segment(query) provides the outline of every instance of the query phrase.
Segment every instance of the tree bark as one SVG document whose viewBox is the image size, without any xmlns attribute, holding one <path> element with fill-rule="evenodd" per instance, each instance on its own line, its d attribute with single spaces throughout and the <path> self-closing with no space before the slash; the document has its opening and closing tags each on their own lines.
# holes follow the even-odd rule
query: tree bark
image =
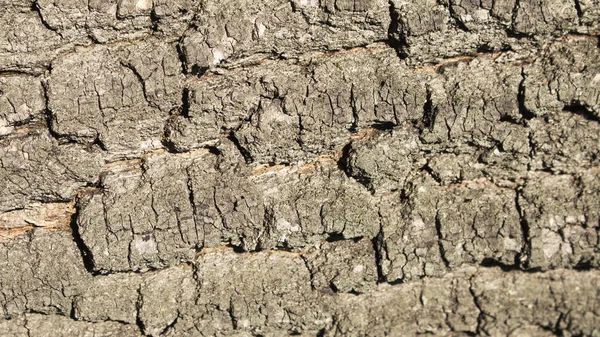
<svg viewBox="0 0 600 337">
<path fill-rule="evenodd" d="M 173 0 L 104 1 L 0 0 L 0 314 L 0 336 L 414 336 L 427 334 L 445 336 L 599 336 L 600 330 L 600 3 L 595 0 Z"/>
</svg>

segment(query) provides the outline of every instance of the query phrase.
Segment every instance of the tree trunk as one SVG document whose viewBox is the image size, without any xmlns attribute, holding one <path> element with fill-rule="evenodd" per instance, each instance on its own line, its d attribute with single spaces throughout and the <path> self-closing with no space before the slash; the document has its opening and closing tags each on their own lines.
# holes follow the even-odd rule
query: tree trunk
<svg viewBox="0 0 600 337">
<path fill-rule="evenodd" d="M 0 336 L 412 336 L 428 334 L 446 336 L 600 336 L 600 2 L 593 0 L 135 0 L 104 1 L 0 0 L 0 320 Z"/>
</svg>

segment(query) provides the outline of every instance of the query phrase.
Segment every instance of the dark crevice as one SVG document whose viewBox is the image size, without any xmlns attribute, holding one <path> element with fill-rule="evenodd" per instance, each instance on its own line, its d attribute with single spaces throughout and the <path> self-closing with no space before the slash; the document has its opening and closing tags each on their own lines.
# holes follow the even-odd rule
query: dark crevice
<svg viewBox="0 0 600 337">
<path fill-rule="evenodd" d="M 138 294 L 138 298 L 136 304 L 136 322 L 135 322 L 138 327 L 141 334 L 145 336 L 147 336 L 146 332 L 145 334 L 146 328 L 144 323 L 141 319 L 140 314 L 143 304 L 143 296 L 141 291 L 141 287 L 137 290 Z"/>
<path fill-rule="evenodd" d="M 393 129 L 396 125 L 396 123 L 388 121 L 376 121 L 370 126 L 373 128 L 380 131 L 389 131 Z"/>
<path fill-rule="evenodd" d="M 166 137 L 164 137 L 161 139 L 161 143 L 165 148 L 168 152 L 173 153 L 181 153 L 185 151 L 182 151 L 171 141 Z"/>
<path fill-rule="evenodd" d="M 153 32 L 154 33 L 158 32 L 159 30 L 158 28 L 160 20 L 160 17 L 157 15 L 155 7 L 153 6 L 150 13 L 151 29 Z"/>
<path fill-rule="evenodd" d="M 231 296 L 230 301 L 228 308 L 226 310 L 230 318 L 231 322 L 231 324 L 234 330 L 237 328 L 238 323 L 236 318 L 234 314 L 233 313 L 233 296 L 232 298 Z"/>
<path fill-rule="evenodd" d="M 383 232 L 381 229 L 380 232 L 371 240 L 372 242 L 375 258 L 376 267 L 377 275 L 377 283 L 382 283 L 386 282 L 386 278 L 383 272 L 382 266 L 383 256 L 382 257 L 380 246 L 384 244 Z M 380 216 L 381 219 L 381 213 Z"/>
<path fill-rule="evenodd" d="M 342 171 L 347 177 L 352 179 L 356 181 L 362 185 L 372 194 L 376 193 L 373 187 L 371 179 L 367 176 L 358 168 L 353 168 L 351 164 L 351 159 L 352 141 L 343 147 L 341 156 L 337 162 L 338 169 Z"/>
<path fill-rule="evenodd" d="M 384 282 L 390 285 L 398 285 L 407 283 L 404 278 L 400 279 L 389 281 Z"/>
<path fill-rule="evenodd" d="M 55 28 L 50 25 L 44 18 L 42 14 L 41 9 L 38 4 L 38 1 L 34 1 L 32 4 L 31 10 L 37 13 L 40 20 L 43 26 L 49 30 L 50 30 L 57 33 L 58 35 L 62 37 L 62 35 L 57 31 L 59 30 Z"/>
<path fill-rule="evenodd" d="M 214 146 L 210 146 L 206 148 L 208 151 L 210 153 L 214 155 L 218 156 L 222 155 L 222 152 L 216 147 Z"/>
<path fill-rule="evenodd" d="M 37 122 L 41 122 L 38 116 L 32 115 L 34 116 L 30 116 L 25 119 L 16 121 L 11 123 L 8 125 L 6 126 L 10 126 L 16 128 L 23 126 L 25 126 L 29 124 L 33 124 Z M 0 92 L 0 98 L 1 96 L 1 90 Z"/>
<path fill-rule="evenodd" d="M 507 122 L 511 124 L 519 125 L 523 125 L 522 122 L 517 119 L 513 116 L 507 114 L 503 114 L 500 118 L 499 121 L 503 122 Z"/>
<path fill-rule="evenodd" d="M 335 285 L 332 279 L 331 281 L 330 279 L 329 284 L 329 285 L 331 289 L 334 293 L 338 293 L 340 292 L 338 288 Z"/>
<path fill-rule="evenodd" d="M 187 179 L 186 183 L 187 195 L 190 205 L 192 212 L 192 220 L 194 224 L 194 228 L 196 235 L 196 242 L 200 242 L 200 237 L 198 233 L 198 229 L 197 224 L 198 226 L 197 217 L 198 211 L 196 206 L 193 185 L 192 181 L 189 166 L 186 170 Z M 196 249 L 198 249 L 198 244 L 196 244 Z"/>
<path fill-rule="evenodd" d="M 87 271 L 94 274 L 95 265 L 92 252 L 91 252 L 90 248 L 86 245 L 81 236 L 77 222 L 80 210 L 80 206 L 76 204 L 75 212 L 72 216 L 69 224 L 72 231 L 73 239 L 75 243 L 81 254 L 84 266 Z"/>
<path fill-rule="evenodd" d="M 353 120 L 351 125 L 349 129 L 350 132 L 356 132 L 358 129 L 359 120 L 360 118 L 356 104 L 356 98 L 354 92 L 354 85 L 351 85 L 350 94 L 350 99 L 352 114 Z"/>
<path fill-rule="evenodd" d="M 327 242 L 331 242 L 344 241 L 345 239 L 342 233 L 328 233 L 328 235 L 326 239 Z"/>
<path fill-rule="evenodd" d="M 355 296 L 359 296 L 365 293 L 358 291 L 354 289 L 352 289 L 348 291 L 345 293 L 350 294 Z M 338 292 L 340 291 L 335 291 Z"/>
<path fill-rule="evenodd" d="M 77 312 L 76 299 L 74 298 L 71 302 L 71 310 L 69 316 L 72 320 L 77 320 Z"/>
<path fill-rule="evenodd" d="M 344 241 L 351 240 L 356 243 L 362 240 L 364 236 L 355 237 L 351 238 L 347 238 L 341 233 L 337 233 L 333 232 L 335 233 L 327 233 L 328 237 L 327 235 L 326 241 L 331 243 L 332 242 Z"/>
<path fill-rule="evenodd" d="M 523 247 L 522 251 L 518 254 L 517 258 L 518 266 L 523 269 L 526 269 L 528 265 L 528 259 L 531 253 L 531 244 L 530 227 L 525 217 L 524 211 L 521 207 L 520 202 L 522 197 L 520 191 L 516 190 L 515 207 L 519 215 L 520 224 L 523 240 Z"/>
<path fill-rule="evenodd" d="M 403 48 L 407 45 L 406 40 L 404 36 L 400 34 L 400 17 L 395 7 L 394 1 L 390 0 L 389 3 L 390 20 L 390 25 L 388 29 L 388 39 L 386 42 L 389 46 L 395 49 L 397 54 L 399 58 L 404 59 L 408 57 Z"/>
<path fill-rule="evenodd" d="M 423 116 L 422 118 L 423 126 L 428 129 L 431 130 L 434 126 L 438 111 L 437 112 L 437 107 L 434 106 L 432 99 L 432 90 L 429 88 L 427 88 L 426 95 L 426 101 L 423 106 Z"/>
<path fill-rule="evenodd" d="M 70 143 L 75 143 L 75 141 L 64 135 L 57 133 L 53 128 L 53 124 L 55 117 L 49 107 L 49 102 L 48 85 L 46 82 L 42 82 L 42 86 L 44 99 L 45 103 L 45 107 L 43 111 L 43 115 L 45 119 L 46 126 L 49 133 L 53 138 L 61 142 Z"/>
<path fill-rule="evenodd" d="M 272 250 L 282 252 L 298 252 L 298 249 L 291 246 L 290 245 L 288 241 L 278 243 L 274 249 L 273 248 Z M 260 250 L 258 249 L 249 252 L 255 253 L 258 252 L 271 250 L 271 249 L 265 248 L 261 246 Z"/>
<path fill-rule="evenodd" d="M 337 163 L 339 169 L 346 174 L 347 177 L 353 178 L 352 174 L 351 173 L 349 160 L 350 154 L 350 152 L 352 148 L 352 144 L 351 142 L 347 144 L 342 148 L 342 154 L 340 158 Z"/>
<path fill-rule="evenodd" d="M 513 29 L 508 29 L 504 32 L 506 32 L 506 36 L 509 38 L 513 38 L 518 40 L 525 39 L 533 39 L 534 37 L 534 35 L 533 34 L 518 32 Z"/>
<path fill-rule="evenodd" d="M 580 21 L 583 16 L 583 13 L 580 2 L 579 0 L 574 0 L 574 6 L 578 17 Z"/>
<path fill-rule="evenodd" d="M 510 28 L 507 32 L 507 36 L 511 37 L 508 35 L 509 31 L 512 32 L 515 32 L 515 24 L 517 20 L 517 18 L 518 12 L 520 8 L 520 0 L 515 0 L 514 5 L 512 9 L 511 17 Z"/>
<path fill-rule="evenodd" d="M 437 239 L 438 247 L 440 256 L 446 268 L 448 269 L 450 268 L 450 264 L 445 254 L 445 250 L 442 243 L 442 237 L 441 222 L 439 218 L 439 211 L 435 216 L 435 225 L 438 238 Z"/>
<path fill-rule="evenodd" d="M 453 20 L 456 27 L 463 31 L 468 32 L 470 32 L 470 30 L 460 18 L 459 16 L 454 9 L 453 5 L 452 7 L 452 3 L 450 0 L 447 5 L 448 10 L 450 14 L 450 16 Z"/>
<path fill-rule="evenodd" d="M 475 293 L 474 289 L 473 288 L 473 278 L 472 276 L 469 280 L 469 291 L 473 299 L 474 304 L 478 310 L 479 311 L 477 319 L 477 324 L 475 332 L 475 335 L 483 335 L 482 327 L 483 325 L 484 312 L 479 302 L 479 299 Z"/>
<path fill-rule="evenodd" d="M 242 146 L 236 136 L 234 131 L 230 131 L 227 137 L 228 141 L 229 140 L 233 143 L 240 153 L 244 159 L 247 165 L 253 162 L 253 159 L 251 154 L 247 149 Z"/>
<path fill-rule="evenodd" d="M 517 99 L 519 112 L 523 118 L 527 119 L 528 120 L 533 119 L 535 116 L 530 110 L 526 108 L 525 99 L 526 101 L 526 93 L 525 84 L 526 76 L 524 70 L 524 68 L 521 69 L 521 74 L 522 78 L 519 84 L 518 91 Z"/>
<path fill-rule="evenodd" d="M 178 308 L 177 313 L 178 313 L 175 319 L 169 324 L 160 332 L 160 336 L 167 334 L 169 331 L 175 327 L 178 321 L 181 317 L 181 314 Z"/>
<path fill-rule="evenodd" d="M 577 115 L 581 116 L 587 120 L 588 120 L 600 123 L 600 117 L 596 115 L 590 110 L 580 103 L 578 102 L 572 102 L 571 104 L 564 106 L 563 111 L 570 112 Z"/>
<path fill-rule="evenodd" d="M 523 271 L 518 265 L 516 259 L 515 264 L 511 265 L 503 263 L 493 258 L 485 258 L 481 261 L 480 266 L 488 268 L 497 267 L 504 271 Z"/>
<path fill-rule="evenodd" d="M 503 45 L 500 49 L 497 49 L 487 43 L 483 43 L 485 44 L 479 45 L 477 46 L 476 50 L 476 54 L 488 54 L 493 53 L 498 51 L 503 52 L 509 51 L 511 47 L 507 45 Z"/>
<path fill-rule="evenodd" d="M 188 64 L 186 55 L 183 49 L 182 45 L 182 41 L 180 40 L 178 44 L 176 46 L 176 50 L 178 54 L 178 57 L 180 61 L 182 69 L 182 73 L 185 75 L 187 75 L 188 74 L 187 67 Z"/>
<path fill-rule="evenodd" d="M 444 185 L 438 174 L 426 163 L 423 167 L 420 168 L 421 171 L 425 172 L 440 185 Z"/>
<path fill-rule="evenodd" d="M 252 251 L 247 251 L 241 246 L 232 244 L 231 242 L 228 243 L 224 246 L 231 249 L 232 249 L 234 253 L 240 254 L 247 253 L 252 253 Z"/>
<path fill-rule="evenodd" d="M 210 68 L 208 67 L 202 67 L 198 65 L 194 64 L 191 68 L 190 74 L 199 77 L 203 76 Z"/>
<path fill-rule="evenodd" d="M 96 137 L 93 142 L 92 142 L 89 150 L 91 150 L 91 146 L 92 148 L 94 145 L 99 147 L 100 149 L 104 151 L 108 151 L 107 147 L 106 146 L 102 140 L 98 137 Z"/>
<path fill-rule="evenodd" d="M 66 135 L 64 135 L 60 134 L 55 131 L 54 130 L 52 126 L 53 117 L 53 113 L 49 109 L 45 109 L 43 112 L 45 119 L 47 129 L 50 135 L 60 143 L 58 144 L 70 144 L 77 143 L 77 141 Z"/>
<path fill-rule="evenodd" d="M 597 268 L 597 263 L 593 263 L 595 262 L 588 260 L 584 260 L 586 261 L 579 261 L 573 268 L 573 269 L 581 271 L 588 271 L 593 270 Z"/>
<path fill-rule="evenodd" d="M 151 102 L 147 96 L 147 92 L 146 85 L 145 81 L 143 77 L 138 71 L 133 64 L 125 62 L 121 62 L 121 65 L 128 69 L 132 71 L 134 75 L 138 80 L 142 88 L 143 95 L 145 100 L 150 106 L 155 107 L 157 106 Z"/>
<path fill-rule="evenodd" d="M 187 87 L 182 90 L 182 104 L 180 108 L 180 114 L 184 117 L 189 119 L 190 118 L 190 91 Z"/>
</svg>

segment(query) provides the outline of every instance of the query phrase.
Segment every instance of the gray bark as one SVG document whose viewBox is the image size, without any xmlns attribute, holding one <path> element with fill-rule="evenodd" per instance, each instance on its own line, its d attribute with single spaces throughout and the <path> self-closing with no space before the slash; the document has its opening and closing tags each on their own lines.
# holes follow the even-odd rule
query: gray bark
<svg viewBox="0 0 600 337">
<path fill-rule="evenodd" d="M 420 336 L 600 336 L 600 3 L 596 0 L 224 0 L 86 0 L 0 0 L 0 336 Z"/>
</svg>

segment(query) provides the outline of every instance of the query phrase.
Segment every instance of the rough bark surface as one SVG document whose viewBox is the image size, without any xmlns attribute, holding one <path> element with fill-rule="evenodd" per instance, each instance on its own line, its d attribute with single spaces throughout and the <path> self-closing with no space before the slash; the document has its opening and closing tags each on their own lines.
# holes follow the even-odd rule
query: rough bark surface
<svg viewBox="0 0 600 337">
<path fill-rule="evenodd" d="M 600 336 L 600 1 L 591 0 L 0 0 L 0 336 L 475 336 Z"/>
</svg>

